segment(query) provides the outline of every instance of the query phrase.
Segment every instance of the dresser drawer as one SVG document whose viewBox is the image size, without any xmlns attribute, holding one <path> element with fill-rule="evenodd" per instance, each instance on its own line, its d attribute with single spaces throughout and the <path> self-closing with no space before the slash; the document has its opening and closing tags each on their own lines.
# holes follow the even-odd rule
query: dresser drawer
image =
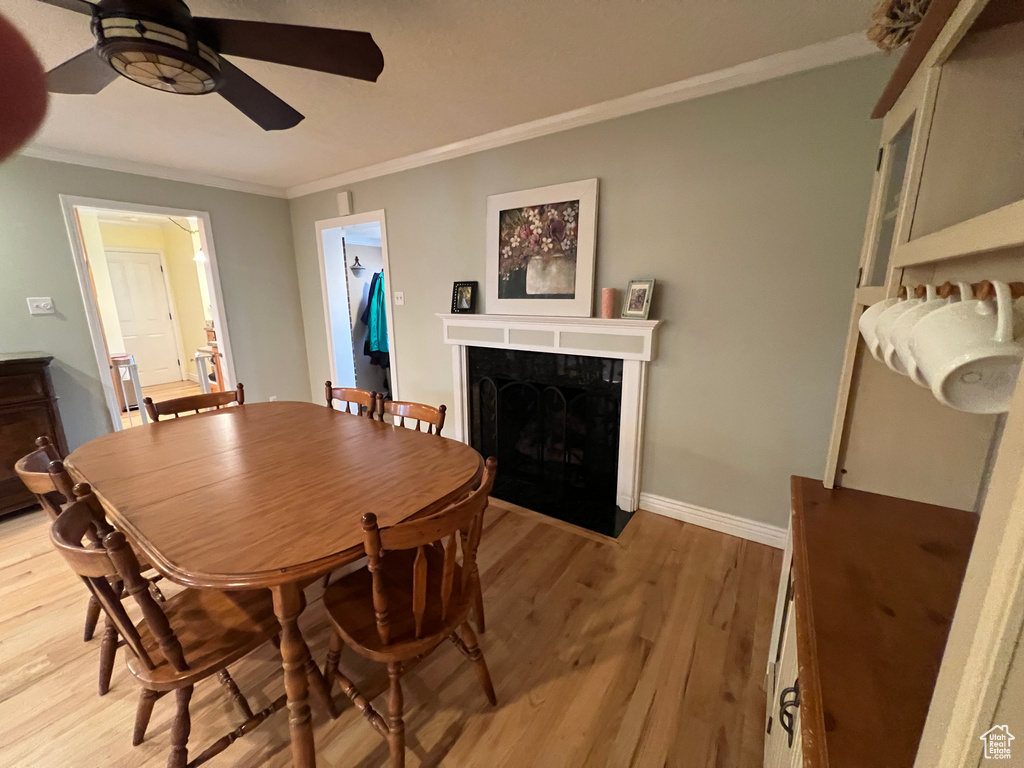
<svg viewBox="0 0 1024 768">
<path fill-rule="evenodd" d="M 48 399 L 47 385 L 46 380 L 39 370 L 20 373 L 13 373 L 0 377 L 0 406 Z"/>
</svg>

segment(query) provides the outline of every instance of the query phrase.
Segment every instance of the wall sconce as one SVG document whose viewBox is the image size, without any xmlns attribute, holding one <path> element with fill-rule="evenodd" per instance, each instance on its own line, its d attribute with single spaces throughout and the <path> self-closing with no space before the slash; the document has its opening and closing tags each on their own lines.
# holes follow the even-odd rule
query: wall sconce
<svg viewBox="0 0 1024 768">
<path fill-rule="evenodd" d="M 361 265 L 359 261 L 358 256 L 354 256 L 354 262 L 350 268 L 353 274 L 357 276 L 364 271 L 365 267 Z"/>
</svg>

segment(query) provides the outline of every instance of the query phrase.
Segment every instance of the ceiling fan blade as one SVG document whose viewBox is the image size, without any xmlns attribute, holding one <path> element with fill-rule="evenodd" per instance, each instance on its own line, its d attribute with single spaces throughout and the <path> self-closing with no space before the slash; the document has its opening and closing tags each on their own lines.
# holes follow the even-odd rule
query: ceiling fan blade
<svg viewBox="0 0 1024 768">
<path fill-rule="evenodd" d="M 287 129 L 293 127 L 303 120 L 304 116 L 263 86 L 225 59 L 221 59 L 221 71 L 223 82 L 218 92 L 230 103 L 266 131 Z"/>
<path fill-rule="evenodd" d="M 201 38 L 221 53 L 308 69 L 375 82 L 384 67 L 383 54 L 369 33 L 283 24 L 199 17 L 195 21 Z"/>
<path fill-rule="evenodd" d="M 85 0 L 38 0 L 41 2 L 58 7 L 84 14 L 93 15 L 95 11 L 94 4 Z"/>
<path fill-rule="evenodd" d="M 47 77 L 48 90 L 53 93 L 74 94 L 97 94 L 118 77 L 117 71 L 101 58 L 94 48 L 89 48 L 48 72 Z"/>
</svg>

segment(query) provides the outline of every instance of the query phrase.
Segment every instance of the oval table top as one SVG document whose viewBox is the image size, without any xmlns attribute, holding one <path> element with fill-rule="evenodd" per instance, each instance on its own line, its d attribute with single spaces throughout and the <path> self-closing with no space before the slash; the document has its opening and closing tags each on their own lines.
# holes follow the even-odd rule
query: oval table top
<svg viewBox="0 0 1024 768">
<path fill-rule="evenodd" d="M 64 462 L 75 479 L 90 483 L 112 520 L 167 578 L 188 586 L 226 589 L 272 586 L 326 573 L 362 554 L 361 516 L 375 512 L 381 527 L 393 525 L 427 507 L 456 499 L 474 486 L 484 467 L 479 453 L 463 443 L 301 402 L 251 403 L 149 424 L 106 435 L 75 449 Z"/>
</svg>

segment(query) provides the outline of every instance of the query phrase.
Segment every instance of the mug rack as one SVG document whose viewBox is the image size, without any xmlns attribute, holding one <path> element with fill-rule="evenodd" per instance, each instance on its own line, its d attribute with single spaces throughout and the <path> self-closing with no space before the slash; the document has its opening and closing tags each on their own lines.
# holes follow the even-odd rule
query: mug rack
<svg viewBox="0 0 1024 768">
<path fill-rule="evenodd" d="M 971 284 L 972 294 L 971 298 L 984 300 L 995 297 L 995 290 L 991 281 L 985 280 Z M 961 290 L 957 284 L 948 281 L 936 287 L 936 294 L 941 298 L 948 298 L 952 296 L 959 296 Z M 1024 282 L 1009 282 L 1009 286 L 1012 299 L 1018 299 L 1024 296 Z M 913 296 L 917 298 L 924 298 L 926 291 L 926 284 L 921 284 L 914 288 Z M 898 295 L 901 299 L 907 296 L 907 286 L 902 286 Z"/>
</svg>

